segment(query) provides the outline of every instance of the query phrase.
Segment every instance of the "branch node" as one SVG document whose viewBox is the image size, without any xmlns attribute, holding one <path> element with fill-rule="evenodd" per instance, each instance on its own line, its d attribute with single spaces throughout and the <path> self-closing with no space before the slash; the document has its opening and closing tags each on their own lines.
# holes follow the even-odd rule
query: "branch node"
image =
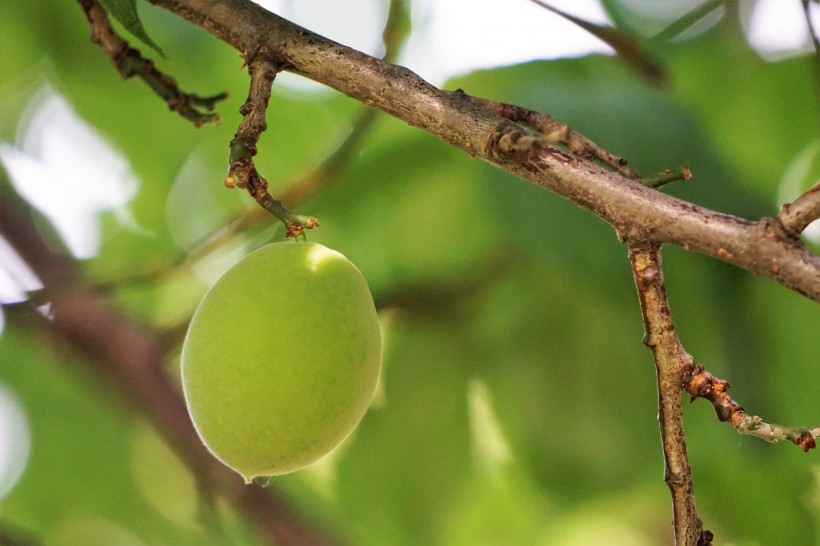
<svg viewBox="0 0 820 546">
<path fill-rule="evenodd" d="M 800 446 L 803 452 L 807 452 L 811 449 L 816 448 L 816 442 L 814 437 L 807 435 L 801 435 L 794 439 L 794 443 L 799 446 Z"/>
<path fill-rule="evenodd" d="M 687 392 L 692 396 L 692 401 L 696 398 L 704 398 L 712 404 L 720 421 L 729 423 L 741 434 L 755 436 L 772 443 L 788 438 L 805 452 L 816 447 L 815 439 L 820 433 L 820 426 L 813 429 L 804 429 L 793 427 L 789 427 L 767 422 L 757 415 L 748 415 L 742 406 L 728 395 L 729 382 L 715 377 L 698 364 L 694 368 L 692 377 L 686 387 Z"/>
<path fill-rule="evenodd" d="M 452 93 L 483 110 L 494 113 L 508 120 L 528 126 L 539 133 L 539 137 L 530 137 L 542 144 L 561 144 L 574 155 L 582 158 L 600 162 L 629 179 L 639 180 L 640 176 L 627 165 L 628 161 L 624 158 L 610 153 L 574 130 L 567 124 L 559 122 L 549 115 L 519 106 L 506 103 L 497 102 L 468 95 L 463 90 L 459 89 Z"/>
<path fill-rule="evenodd" d="M 679 181 L 687 181 L 691 179 L 692 175 L 691 170 L 687 167 L 685 167 L 674 171 L 669 169 L 664 170 L 661 174 L 655 177 L 641 179 L 641 183 L 646 186 L 656 189 L 658 189 L 672 182 Z"/>
<path fill-rule="evenodd" d="M 798 239 L 804 230 L 814 221 L 820 219 L 820 183 L 818 183 L 791 203 L 783 205 L 776 218 L 786 235 L 794 239 Z"/>
</svg>

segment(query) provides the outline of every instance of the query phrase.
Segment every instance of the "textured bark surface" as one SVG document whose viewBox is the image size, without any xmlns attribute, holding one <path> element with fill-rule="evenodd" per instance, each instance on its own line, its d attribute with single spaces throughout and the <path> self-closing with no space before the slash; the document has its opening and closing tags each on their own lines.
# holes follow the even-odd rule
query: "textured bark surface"
<svg viewBox="0 0 820 546">
<path fill-rule="evenodd" d="M 247 0 L 230 0 L 218 3 L 202 0 L 153 0 L 154 4 L 165 8 L 197 25 L 236 48 L 247 58 L 263 46 L 278 58 L 283 68 L 314 80 L 430 133 L 450 144 L 582 206 L 612 225 L 622 240 L 672 243 L 709 255 L 769 278 L 820 303 L 820 257 L 807 250 L 798 237 L 784 229 L 778 220 L 767 217 L 755 222 L 707 209 L 667 195 L 547 144 L 534 145 L 527 149 L 503 145 L 513 136 L 528 133 L 526 128 L 479 107 L 462 93 L 441 90 L 431 85 L 406 68 L 382 61 L 322 37 L 269 12 Z"/>
<path fill-rule="evenodd" d="M 677 336 L 665 290 L 659 245 L 648 244 L 630 247 L 629 256 L 638 293 L 645 327 L 644 343 L 652 352 L 657 372 L 659 409 L 658 413 L 665 464 L 664 479 L 671 492 L 673 505 L 673 523 L 676 545 L 695 546 L 711 544 L 712 533 L 704 530 L 696 508 L 691 471 L 687 456 L 682 409 L 682 395 L 684 387 L 692 375 L 695 366 L 693 358 L 685 351 Z"/>
</svg>

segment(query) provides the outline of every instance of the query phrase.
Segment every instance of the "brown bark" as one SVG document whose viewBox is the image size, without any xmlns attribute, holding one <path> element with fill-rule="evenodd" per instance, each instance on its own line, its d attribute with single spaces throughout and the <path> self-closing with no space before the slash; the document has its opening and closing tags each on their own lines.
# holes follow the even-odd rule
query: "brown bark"
<svg viewBox="0 0 820 546">
<path fill-rule="evenodd" d="M 560 195 L 589 210 L 610 224 L 622 239 L 676 244 L 711 256 L 769 278 L 820 303 L 820 258 L 805 248 L 799 238 L 785 231 L 779 222 L 771 217 L 753 221 L 714 211 L 669 196 L 549 145 L 536 145 L 526 149 L 504 145 L 518 135 L 527 134 L 526 128 L 478 106 L 462 93 L 443 91 L 431 85 L 406 68 L 382 61 L 322 37 L 284 19 L 247 0 L 226 0 L 222 2 L 203 0 L 151 0 L 156 4 L 199 26 L 233 46 L 246 56 L 264 46 L 279 59 L 284 69 L 308 77 L 430 133 L 452 145 Z"/>
</svg>

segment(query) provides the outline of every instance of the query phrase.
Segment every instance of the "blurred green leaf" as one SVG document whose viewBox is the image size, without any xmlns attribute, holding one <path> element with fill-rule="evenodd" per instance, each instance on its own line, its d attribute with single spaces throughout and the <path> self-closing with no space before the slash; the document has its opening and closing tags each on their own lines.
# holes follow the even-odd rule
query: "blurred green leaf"
<svg viewBox="0 0 820 546">
<path fill-rule="evenodd" d="M 431 545 L 667 543 L 672 539 L 657 422 L 654 365 L 641 340 L 643 328 L 625 250 L 611 228 L 575 206 L 520 179 L 511 177 L 396 120 L 381 117 L 326 187 L 295 207 L 323 222 L 309 237 L 342 251 L 364 272 L 379 303 L 385 338 L 385 365 L 379 394 L 358 430 L 330 457 L 306 472 L 277 478 L 270 486 L 315 525 L 354 544 Z M 200 296 L 217 273 L 256 246 L 281 235 L 274 220 L 240 230 L 225 227 L 256 206 L 246 194 L 223 187 L 228 152 L 248 86 L 236 51 L 162 9 L 144 9 L 138 18 L 175 61 L 158 60 L 185 88 L 206 94 L 229 90 L 220 126 L 197 130 L 175 116 L 140 82 L 122 81 L 88 37 L 87 24 L 76 4 L 10 2 L 0 23 L 0 67 L 0 140 L 13 145 L 32 98 L 46 84 L 61 93 L 83 119 L 126 156 L 141 184 L 128 209 L 138 230 L 104 213 L 101 254 L 81 264 L 80 282 L 104 295 L 128 317 L 168 341 L 169 376 L 177 374 L 176 343 Z M 601 56 L 530 63 L 464 75 L 445 87 L 546 112 L 619 155 L 645 176 L 688 165 L 695 178 L 663 190 L 703 206 L 753 219 L 775 213 L 780 203 L 820 176 L 817 148 L 817 110 L 808 56 L 766 63 L 749 48 L 738 25 L 727 24 L 654 50 L 671 73 L 667 91 L 648 86 L 614 58 Z M 190 476 L 130 400 L 108 381 L 105 373 L 10 310 L 0 342 L 0 379 L 22 405 L 31 426 L 33 450 L 22 478 L 0 505 L 2 521 L 48 543 L 72 544 L 90 537 L 128 544 L 259 544 L 245 516 L 217 498 L 211 505 L 194 491 Z M 682 249 L 669 246 L 663 250 L 667 288 L 681 338 L 696 360 L 732 383 L 732 395 L 750 411 L 773 421 L 801 425 L 817 423 L 817 306 L 769 281 Z M 686 407 L 687 439 L 702 518 L 724 543 L 813 543 L 817 534 L 819 476 L 814 457 L 789 446 L 739 436 L 701 400 Z M 332 93 L 299 91 L 277 80 L 256 162 L 275 194 L 310 172 L 345 139 L 363 106 Z M 616 27 L 650 34 L 650 25 L 622 2 L 606 1 Z M 221 243 L 207 248 L 198 244 L 219 233 Z"/>
<path fill-rule="evenodd" d="M 756 195 L 771 200 L 787 166 L 799 152 L 816 140 L 820 123 L 820 103 L 817 99 L 816 79 L 810 77 L 815 68 L 812 57 L 805 55 L 775 63 L 762 60 L 739 35 L 718 31 L 711 32 L 700 39 L 686 42 L 670 52 L 668 62 L 675 67 L 675 95 L 696 117 L 702 136 L 733 172 L 744 181 L 746 189 Z M 820 167 L 814 171 L 815 178 L 820 177 Z"/>
<path fill-rule="evenodd" d="M 441 524 L 441 516 L 454 501 L 469 470 L 469 457 L 466 380 L 461 355 L 465 349 L 461 343 L 435 324 L 403 317 L 399 311 L 385 331 L 384 402 L 369 413 L 357 431 L 355 441 L 348 448 L 340 462 L 337 480 L 336 503 L 357 544 L 367 545 L 388 542 L 395 545 L 432 544 Z"/>
<path fill-rule="evenodd" d="M 115 391 L 111 391 L 104 376 L 98 376 L 75 354 L 58 354 L 29 330 L 7 325 L 0 340 L 0 351 L 3 355 L 0 375 L 20 399 L 29 419 L 32 433 L 32 449 L 25 473 L 12 494 L 0 503 L 4 517 L 44 538 L 46 544 L 75 544 L 93 528 L 116 543 L 151 544 L 161 538 L 182 545 L 199 543 L 185 525 L 170 521 L 150 507 L 141 496 L 130 466 L 132 437 L 135 427 L 133 410 Z M 158 464 L 158 459 L 154 459 L 144 464 Z"/>
</svg>

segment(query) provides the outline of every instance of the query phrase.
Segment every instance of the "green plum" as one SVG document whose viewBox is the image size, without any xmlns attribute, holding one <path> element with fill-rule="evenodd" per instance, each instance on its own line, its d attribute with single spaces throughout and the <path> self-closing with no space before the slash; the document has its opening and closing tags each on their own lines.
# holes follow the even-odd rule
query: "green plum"
<svg viewBox="0 0 820 546">
<path fill-rule="evenodd" d="M 375 305 L 363 275 L 344 255 L 316 243 L 286 242 L 263 246 L 236 263 L 210 288 L 194 313 L 182 348 L 182 382 L 187 408 L 201 440 L 215 456 L 250 483 L 254 478 L 279 475 L 298 470 L 322 458 L 346 438 L 361 420 L 373 396 L 381 369 L 381 338 Z"/>
</svg>

